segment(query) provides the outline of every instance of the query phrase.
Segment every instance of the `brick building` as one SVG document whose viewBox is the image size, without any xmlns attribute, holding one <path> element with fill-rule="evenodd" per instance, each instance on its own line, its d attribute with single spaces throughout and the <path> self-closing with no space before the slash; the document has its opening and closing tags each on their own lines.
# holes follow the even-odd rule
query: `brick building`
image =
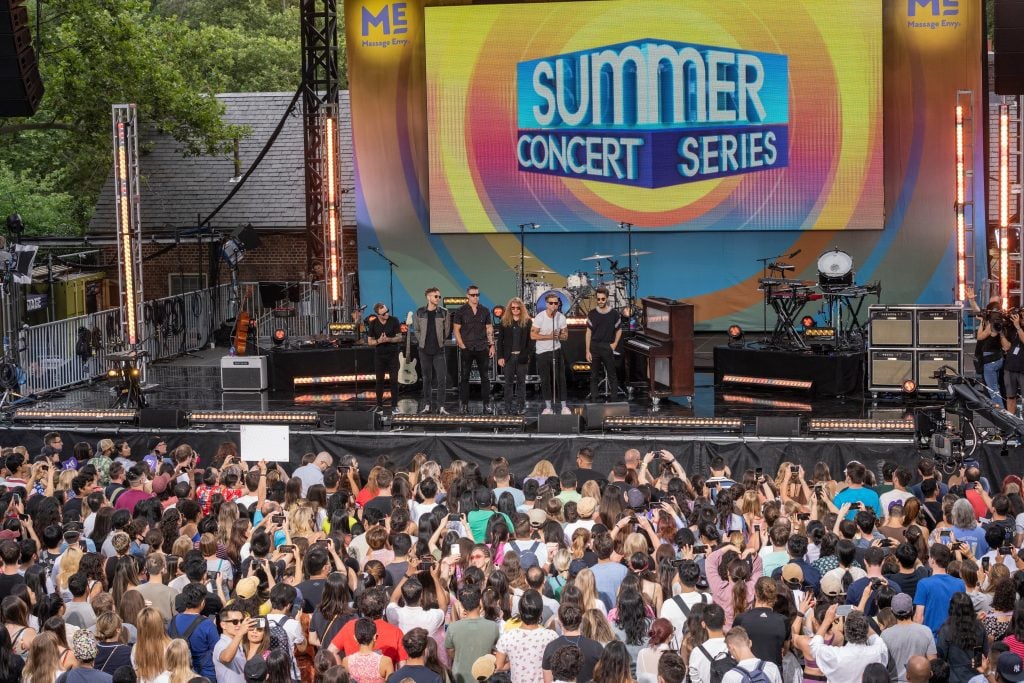
<svg viewBox="0 0 1024 683">
<path fill-rule="evenodd" d="M 261 239 L 261 246 L 248 251 L 239 265 L 239 278 L 244 281 L 310 281 L 306 268 L 306 235 L 303 143 L 301 100 L 288 112 L 293 93 L 236 93 L 216 95 L 225 107 L 225 122 L 249 128 L 249 135 L 238 141 L 237 168 L 234 156 L 188 156 L 172 137 L 147 129 L 143 119 L 140 134 L 141 214 L 143 242 L 143 279 L 146 300 L 229 280 L 229 269 L 220 255 L 220 243 L 250 223 Z M 343 273 L 357 273 L 357 259 L 354 193 L 344 191 L 355 184 L 348 91 L 341 91 L 339 98 L 339 185 L 342 223 Z M 116 230 L 113 178 L 111 171 L 89 225 L 89 237 L 111 237 Z M 209 222 L 210 230 L 198 231 L 196 226 L 213 212 L 235 186 L 236 176 L 246 172 L 258 156 L 283 116 L 287 118 L 280 134 L 258 166 L 235 195 Z M 104 246 L 104 263 L 116 262 L 116 246 Z"/>
</svg>

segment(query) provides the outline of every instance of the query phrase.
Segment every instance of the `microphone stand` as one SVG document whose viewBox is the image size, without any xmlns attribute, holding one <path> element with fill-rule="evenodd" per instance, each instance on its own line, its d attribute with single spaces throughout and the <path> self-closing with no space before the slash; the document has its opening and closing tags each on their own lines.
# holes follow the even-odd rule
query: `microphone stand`
<svg viewBox="0 0 1024 683">
<path fill-rule="evenodd" d="M 528 227 L 534 230 L 540 227 L 538 223 L 527 223 L 519 224 L 520 242 L 519 280 L 518 287 L 518 297 L 524 301 L 524 305 L 530 305 L 526 302 L 525 289 L 525 229 Z"/>
<path fill-rule="evenodd" d="M 627 231 L 627 262 L 628 266 L 627 277 L 627 305 L 630 310 L 631 318 L 636 307 L 635 306 L 635 291 L 633 277 L 639 267 L 638 257 L 634 257 L 632 246 L 632 230 L 633 224 L 628 222 L 619 222 L 618 227 Z M 635 269 L 632 261 L 636 260 Z"/>
<path fill-rule="evenodd" d="M 766 342 L 769 340 L 767 326 L 767 309 L 772 287 L 771 285 L 766 285 L 764 290 L 763 305 L 762 303 L 763 313 L 763 331 L 766 336 L 762 338 L 762 342 Z M 788 256 L 785 253 L 778 255 L 756 259 L 762 264 L 762 279 L 767 278 L 770 262 L 773 266 L 775 261 Z M 785 275 L 783 270 L 783 277 Z"/>
<path fill-rule="evenodd" d="M 368 248 L 384 260 L 389 265 L 389 306 L 391 311 L 394 311 L 394 291 L 393 282 L 394 270 L 398 267 L 396 263 L 390 259 L 378 248 L 371 245 Z"/>
</svg>

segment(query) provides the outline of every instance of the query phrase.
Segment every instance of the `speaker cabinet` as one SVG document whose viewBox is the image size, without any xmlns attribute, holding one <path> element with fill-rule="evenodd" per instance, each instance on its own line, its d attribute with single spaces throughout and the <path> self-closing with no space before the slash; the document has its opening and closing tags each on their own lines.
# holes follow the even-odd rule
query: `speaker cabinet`
<svg viewBox="0 0 1024 683">
<path fill-rule="evenodd" d="M 335 431 L 376 431 L 379 423 L 377 413 L 370 411 L 334 411 L 334 427 Z"/>
<path fill-rule="evenodd" d="M 586 404 L 584 410 L 584 421 L 588 430 L 598 430 L 603 428 L 603 422 L 606 417 L 617 416 L 629 416 L 630 411 L 628 402 L 616 402 L 618 403 L 595 404 Z"/>
<path fill-rule="evenodd" d="M 909 350 L 895 349 L 872 349 L 869 353 L 869 385 L 873 388 L 883 388 L 900 389 L 904 381 L 914 378 L 914 352 Z"/>
<path fill-rule="evenodd" d="M 870 345 L 891 347 L 906 346 L 911 348 L 914 344 L 914 318 L 913 311 L 909 309 L 891 309 L 884 308 L 870 310 Z"/>
<path fill-rule="evenodd" d="M 795 437 L 800 436 L 801 428 L 801 418 L 798 416 L 756 416 L 755 433 L 757 437 Z"/>
<path fill-rule="evenodd" d="M 183 428 L 186 422 L 184 411 L 176 409 L 166 409 L 144 408 L 140 410 L 139 419 L 139 427 L 142 429 L 176 429 Z"/>
<path fill-rule="evenodd" d="M 538 428 L 538 433 L 557 434 L 579 434 L 581 431 L 581 420 L 580 416 L 576 414 L 568 415 L 555 414 L 547 415 L 539 415 Z"/>
<path fill-rule="evenodd" d="M 962 344 L 962 310 L 955 308 L 948 307 L 933 309 L 921 309 L 917 311 L 917 347 L 953 347 L 959 349 Z"/>
<path fill-rule="evenodd" d="M 952 368 L 952 371 L 958 374 L 962 374 L 962 353 L 958 350 L 934 349 L 936 350 L 918 350 L 917 355 L 917 385 L 919 390 L 934 390 L 939 388 L 938 380 L 932 376 L 939 370 L 944 367 Z"/>
<path fill-rule="evenodd" d="M 995 0 L 993 45 L 994 49 L 994 89 L 998 95 L 1024 95 L 1024 0 Z"/>
<path fill-rule="evenodd" d="M 223 391 L 262 391 L 268 389 L 267 356 L 232 356 L 228 355 L 221 358 L 221 382 Z"/>
<path fill-rule="evenodd" d="M 28 117 L 35 113 L 41 101 L 44 90 L 31 40 L 27 10 L 19 0 L 0 0 L 0 117 Z"/>
</svg>

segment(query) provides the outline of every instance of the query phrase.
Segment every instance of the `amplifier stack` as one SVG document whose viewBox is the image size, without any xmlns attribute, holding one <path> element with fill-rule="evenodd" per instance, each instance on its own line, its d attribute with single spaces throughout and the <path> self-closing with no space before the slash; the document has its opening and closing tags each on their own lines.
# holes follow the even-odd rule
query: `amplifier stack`
<svg viewBox="0 0 1024 683">
<path fill-rule="evenodd" d="M 958 375 L 963 373 L 963 339 L 962 308 L 958 306 L 888 306 L 876 305 L 869 307 L 868 388 L 874 398 L 880 393 L 902 391 L 905 380 L 913 380 L 919 392 L 941 392 L 938 382 L 933 376 L 937 370 L 945 366 L 953 368 Z"/>
</svg>

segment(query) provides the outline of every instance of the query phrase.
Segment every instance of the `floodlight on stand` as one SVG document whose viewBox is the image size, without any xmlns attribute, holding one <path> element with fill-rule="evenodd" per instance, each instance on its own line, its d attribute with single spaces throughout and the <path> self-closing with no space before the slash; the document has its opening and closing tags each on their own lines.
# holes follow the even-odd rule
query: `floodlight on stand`
<svg viewBox="0 0 1024 683">
<path fill-rule="evenodd" d="M 801 323 L 802 327 L 806 329 L 815 327 L 816 323 L 815 319 L 811 316 L 807 315 L 801 319 Z"/>
<path fill-rule="evenodd" d="M 742 344 L 744 333 L 740 325 L 734 324 L 729 327 L 727 331 L 729 339 L 729 346 L 738 346 Z"/>
<path fill-rule="evenodd" d="M 235 268 L 245 257 L 245 250 L 237 237 L 231 237 L 224 242 L 221 248 L 221 256 L 227 265 L 231 268 Z"/>
<path fill-rule="evenodd" d="M 9 215 L 6 220 L 7 231 L 14 235 L 19 235 L 24 232 L 25 227 L 22 219 L 20 215 L 16 213 Z"/>
<path fill-rule="evenodd" d="M 287 339 L 287 331 L 282 328 L 278 328 L 273 331 L 272 335 L 272 339 L 274 346 L 282 346 Z"/>
</svg>

